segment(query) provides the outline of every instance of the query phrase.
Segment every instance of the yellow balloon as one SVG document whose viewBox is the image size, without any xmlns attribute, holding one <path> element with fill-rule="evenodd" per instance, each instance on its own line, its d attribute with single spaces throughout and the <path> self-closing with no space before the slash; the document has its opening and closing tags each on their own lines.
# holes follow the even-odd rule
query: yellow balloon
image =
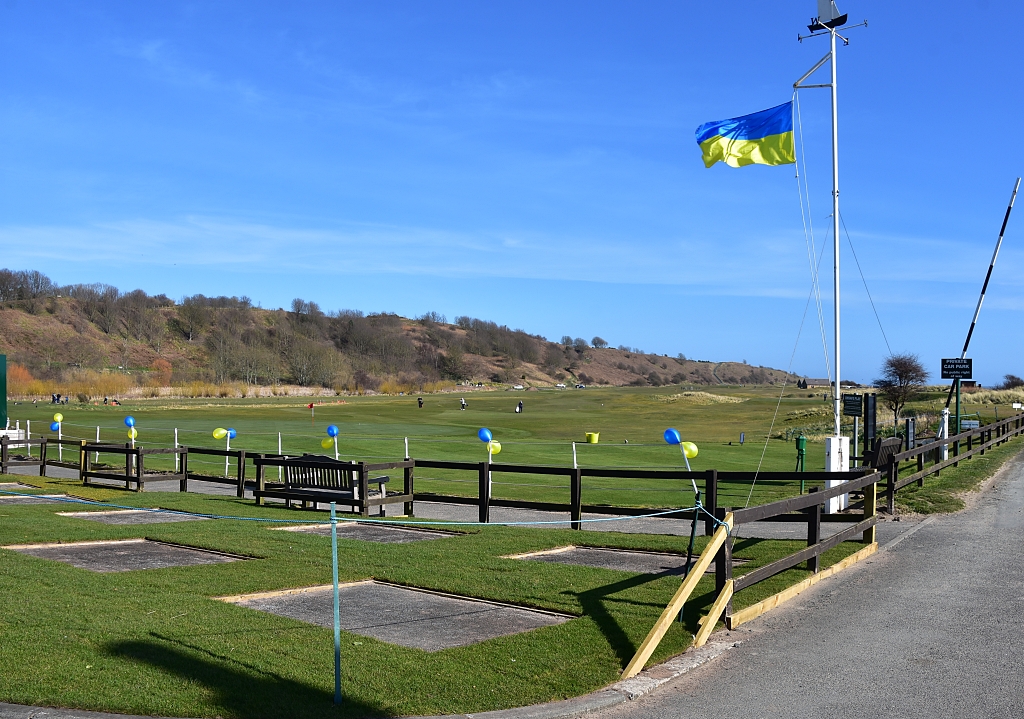
<svg viewBox="0 0 1024 719">
<path fill-rule="evenodd" d="M 137 438 L 138 433 L 136 429 L 136 428 L 133 427 L 128 429 L 127 435 L 129 439 L 133 440 Z"/>
<path fill-rule="evenodd" d="M 217 428 L 213 431 L 212 436 L 216 439 L 222 439 L 226 437 L 228 433 L 226 429 L 222 428 Z"/>
<path fill-rule="evenodd" d="M 691 442 L 682 442 L 682 448 L 685 455 L 688 459 L 694 459 L 698 454 L 698 449 L 697 445 Z"/>
<path fill-rule="evenodd" d="M 61 413 L 57 413 L 53 416 L 53 420 L 59 423 L 63 421 L 63 416 Z"/>
<path fill-rule="evenodd" d="M 325 438 L 321 440 L 321 446 L 325 449 L 330 449 L 333 447 L 334 441 L 332 438 Z"/>
<path fill-rule="evenodd" d="M 501 449 L 501 443 L 492 440 L 487 444 L 489 451 L 492 455 L 496 455 L 500 453 Z"/>
</svg>

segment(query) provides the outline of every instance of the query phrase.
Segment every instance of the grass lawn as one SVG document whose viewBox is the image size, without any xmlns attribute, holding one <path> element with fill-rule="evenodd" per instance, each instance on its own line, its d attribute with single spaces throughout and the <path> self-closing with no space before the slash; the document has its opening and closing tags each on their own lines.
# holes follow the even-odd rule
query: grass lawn
<svg viewBox="0 0 1024 719">
<path fill-rule="evenodd" d="M 330 540 L 320 536 L 270 530 L 265 523 L 232 520 L 117 526 L 58 516 L 57 512 L 89 509 L 80 505 L 0 505 L 0 545 L 146 537 L 251 556 L 251 561 L 101 575 L 8 550 L 0 550 L 0 701 L 170 716 L 275 717 L 394 715 L 478 712 L 580 695 L 615 681 L 677 587 L 681 579 L 559 564 L 510 560 L 501 556 L 573 544 L 685 552 L 685 537 L 488 526 L 463 528 L 460 536 L 442 540 L 390 545 L 339 539 L 341 581 L 369 578 L 567 613 L 578 617 L 561 625 L 431 653 L 342 633 L 344 705 L 333 708 L 333 640 L 331 630 L 217 601 L 213 597 L 330 583 Z M 62 491 L 120 504 L 252 517 L 306 519 L 311 515 L 230 498 L 178 493 L 140 495 L 84 487 L 68 479 L 41 482 L 44 492 Z M 651 661 L 659 662 L 688 648 L 699 619 L 713 600 L 713 578 L 705 577 L 685 609 L 684 622 L 673 625 Z M 802 548 L 803 542 L 746 540 L 738 541 L 733 555 L 749 561 L 736 570 L 737 575 Z M 808 576 L 805 570 L 792 570 L 736 595 L 735 606 L 744 607 Z M 823 556 L 825 567 L 862 548 L 847 542 Z"/>
<path fill-rule="evenodd" d="M 408 437 L 410 454 L 417 459 L 486 460 L 485 448 L 475 435 L 480 426 L 488 426 L 503 446 L 496 462 L 571 466 L 574 440 L 580 467 L 621 466 L 679 468 L 683 465 L 679 449 L 665 444 L 661 434 L 671 425 L 700 447 L 700 454 L 691 464 L 695 470 L 754 471 L 761 462 L 764 471 L 791 471 L 795 465 L 795 443 L 776 439 L 763 442 L 771 427 L 773 434 L 830 416 L 831 405 L 805 391 L 787 390 L 772 426 L 780 389 L 772 387 L 732 387 L 700 388 L 696 396 L 683 396 L 681 387 L 607 388 L 526 392 L 467 391 L 468 410 L 459 410 L 459 394 L 424 395 L 425 406 L 419 410 L 415 396 L 348 397 L 316 406 L 315 424 L 303 398 L 174 400 L 158 399 L 128 401 L 121 407 L 73 404 L 67 406 L 11 404 L 11 422 L 31 420 L 34 435 L 56 436 L 48 428 L 55 410 L 64 414 L 63 437 L 95 440 L 97 425 L 104 441 L 126 441 L 125 415 L 135 416 L 141 446 L 157 447 L 173 445 L 175 427 L 181 444 L 223 448 L 210 434 L 215 427 L 233 427 L 239 432 L 231 448 L 276 453 L 280 433 L 284 453 L 325 453 L 320 444 L 329 423 L 340 427 L 339 448 L 342 458 L 369 461 L 402 459 Z M 663 507 L 690 503 L 692 497 L 679 482 L 631 481 L 628 486 L 614 480 L 584 479 L 583 503 Z M 570 495 L 567 478 L 495 474 L 495 497 L 568 503 Z M 476 473 L 423 469 L 417 475 L 417 491 L 476 496 Z M 797 493 L 799 484 L 780 486 L 765 482 L 757 484 L 751 503 L 762 503 Z M 750 486 L 722 485 L 721 505 L 743 506 Z M 824 443 L 811 441 L 805 468 L 812 471 L 824 469 Z M 223 474 L 223 459 L 190 457 L 192 469 Z M 148 458 L 148 469 L 170 468 L 169 459 Z M 585 432 L 600 432 L 600 444 L 584 444 Z M 522 415 L 512 411 L 520 399 L 525 405 Z"/>
</svg>

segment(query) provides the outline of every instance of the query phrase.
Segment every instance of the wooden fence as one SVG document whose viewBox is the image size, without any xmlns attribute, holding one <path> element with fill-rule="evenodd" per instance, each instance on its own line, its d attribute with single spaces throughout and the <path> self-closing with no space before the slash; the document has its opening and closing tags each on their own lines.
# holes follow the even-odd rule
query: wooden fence
<svg viewBox="0 0 1024 719">
<path fill-rule="evenodd" d="M 0 473 L 7 474 L 10 467 L 33 466 L 39 466 L 39 476 L 45 476 L 46 454 L 48 439 L 45 437 L 37 439 L 25 439 L 11 441 L 9 437 L 5 435 L 0 437 Z M 39 458 L 28 456 L 23 459 L 12 458 L 10 452 L 11 448 L 28 448 L 39 447 Z"/>
<path fill-rule="evenodd" d="M 971 458 L 1024 433 L 1024 412 L 984 426 L 931 442 L 893 455 L 884 469 L 886 476 L 886 506 L 889 513 L 894 513 L 896 493 L 901 489 L 914 483 L 922 487 L 925 477 L 933 474 L 937 475 L 945 468 L 958 466 L 960 461 Z M 910 467 L 915 470 L 908 476 L 900 477 L 900 472 L 908 468 L 900 463 L 914 461 Z M 943 459 L 944 447 L 948 448 L 947 458 Z M 965 445 L 965 452 L 961 453 L 961 444 Z"/>
<path fill-rule="evenodd" d="M 154 473 L 145 473 L 145 456 L 173 454 L 183 455 L 187 452 L 185 448 L 168 448 L 146 449 L 139 447 L 133 448 L 129 445 L 101 444 L 88 444 L 82 441 L 79 454 L 79 475 L 84 485 L 107 487 L 110 486 L 89 481 L 98 479 L 113 480 L 124 483 L 124 489 L 140 492 L 144 490 L 145 481 L 149 480 L 184 479 L 184 475 L 170 475 L 164 472 Z M 93 458 L 102 454 L 111 454 L 124 456 L 125 471 L 119 473 L 111 471 L 93 469 Z"/>
<path fill-rule="evenodd" d="M 580 529 L 583 513 L 626 516 L 641 516 L 655 514 L 663 518 L 692 519 L 692 511 L 671 508 L 631 507 L 584 503 L 583 478 L 593 478 L 630 480 L 645 479 L 678 481 L 688 487 L 692 479 L 703 488 L 702 503 L 711 513 L 718 506 L 720 485 L 732 483 L 748 486 L 755 481 L 767 483 L 812 483 L 858 478 L 873 470 L 862 468 L 843 474 L 819 472 L 720 472 L 714 469 L 698 472 L 687 472 L 678 470 L 573 468 L 536 465 L 517 465 L 497 463 L 415 460 L 416 467 L 474 472 L 477 477 L 477 496 L 446 495 L 427 492 L 416 492 L 415 500 L 474 505 L 478 506 L 478 522 L 490 522 L 490 507 L 500 507 L 569 513 L 572 529 Z M 492 477 L 493 473 L 511 473 L 568 477 L 569 503 L 542 502 L 513 499 L 499 499 L 492 496 Z M 852 522 L 849 515 L 825 515 L 823 521 Z M 705 522 L 705 534 L 712 535 L 716 523 L 708 518 Z M 798 517 L 777 517 L 775 521 L 792 521 Z"/>
</svg>

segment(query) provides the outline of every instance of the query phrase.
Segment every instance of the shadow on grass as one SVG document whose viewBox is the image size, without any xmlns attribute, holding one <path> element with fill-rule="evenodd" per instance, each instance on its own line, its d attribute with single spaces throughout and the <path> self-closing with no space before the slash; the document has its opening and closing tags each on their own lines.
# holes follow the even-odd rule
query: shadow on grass
<svg viewBox="0 0 1024 719">
<path fill-rule="evenodd" d="M 660 611 L 664 610 L 664 605 L 612 597 L 617 593 L 638 587 L 664 577 L 680 577 L 678 569 L 655 574 L 641 574 L 613 583 L 582 592 L 574 593 L 566 593 L 577 597 L 581 604 L 585 615 L 590 617 L 595 621 L 624 668 L 634 656 L 639 644 L 632 641 L 614 616 L 607 608 L 608 603 L 626 603 L 635 606 L 644 606 L 656 608 Z M 683 625 L 692 633 L 697 630 L 701 608 L 708 605 L 714 598 L 714 592 L 691 596 L 683 610 Z M 650 622 L 652 627 L 657 617 Z"/>
<path fill-rule="evenodd" d="M 113 656 L 153 667 L 188 683 L 207 688 L 211 693 L 204 713 L 222 716 L 271 718 L 282 717 L 347 717 L 384 716 L 388 713 L 377 707 L 345 697 L 340 707 L 333 705 L 333 692 L 312 686 L 181 641 L 152 632 L 149 639 L 119 642 L 108 645 L 105 650 Z M 324 680 L 331 681 L 333 677 L 327 676 Z"/>
</svg>

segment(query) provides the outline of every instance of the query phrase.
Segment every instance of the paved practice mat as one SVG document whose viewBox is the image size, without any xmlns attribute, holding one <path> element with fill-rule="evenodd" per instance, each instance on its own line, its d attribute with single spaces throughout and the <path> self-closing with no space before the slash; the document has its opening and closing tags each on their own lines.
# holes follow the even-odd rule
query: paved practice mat
<svg viewBox="0 0 1024 719">
<path fill-rule="evenodd" d="M 412 589 L 371 581 L 342 585 L 339 590 L 341 610 L 341 628 L 346 631 L 390 643 L 432 652 L 476 643 L 492 638 L 515 634 L 568 621 L 570 616 Z M 325 627 L 333 627 L 333 593 L 331 585 L 300 590 L 224 598 L 232 603 Z"/>
<path fill-rule="evenodd" d="M 99 522 L 114 525 L 127 525 L 161 523 L 178 522 L 198 520 L 202 520 L 207 518 L 184 514 L 141 510 L 112 510 L 114 511 L 91 512 L 57 512 L 62 516 Z"/>
<path fill-rule="evenodd" d="M 35 486 L 22 483 L 18 482 L 0 482 L 0 489 L 5 490 L 14 490 L 37 489 Z"/>
<path fill-rule="evenodd" d="M 350 539 L 382 543 L 408 543 L 457 536 L 455 533 L 439 530 L 400 527 L 372 522 L 339 522 L 337 526 L 338 538 L 343 539 Z M 330 536 L 331 530 L 329 525 L 303 525 L 305 526 L 281 528 L 285 530 Z"/>
<path fill-rule="evenodd" d="M 242 557 L 143 539 L 58 544 L 10 545 L 3 548 L 97 572 L 117 572 L 183 566 L 214 564 L 237 561 Z"/>
<path fill-rule="evenodd" d="M 558 563 L 609 569 L 641 574 L 684 574 L 686 566 L 686 555 L 642 551 L 570 546 L 546 551 L 508 557 L 514 559 Z M 695 563 L 700 553 L 695 553 L 691 561 Z M 713 563 L 706 573 L 715 572 Z M 743 562 L 733 559 L 734 566 Z"/>
<path fill-rule="evenodd" d="M 50 504 L 61 503 L 66 504 L 68 503 L 61 500 L 67 497 L 65 495 L 42 495 L 30 496 L 0 495 L 0 505 L 9 504 Z"/>
</svg>

